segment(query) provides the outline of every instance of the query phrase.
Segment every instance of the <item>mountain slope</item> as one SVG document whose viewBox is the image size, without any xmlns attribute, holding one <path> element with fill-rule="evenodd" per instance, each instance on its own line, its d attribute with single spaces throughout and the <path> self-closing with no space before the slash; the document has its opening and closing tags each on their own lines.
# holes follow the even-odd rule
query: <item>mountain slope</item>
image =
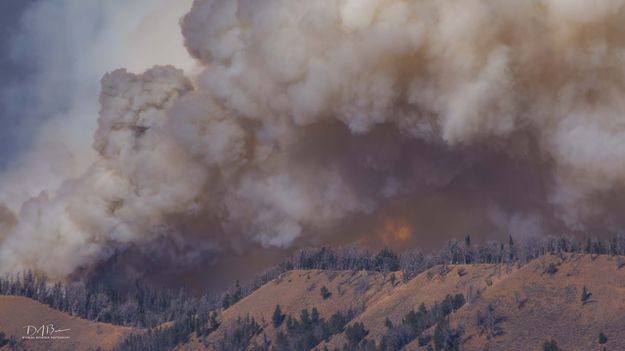
<svg viewBox="0 0 625 351">
<path fill-rule="evenodd" d="M 276 331 L 271 322 L 271 316 L 278 303 L 284 314 L 297 317 L 302 309 L 317 308 L 321 317 L 328 319 L 332 313 L 356 307 L 360 313 L 347 325 L 362 322 L 368 332 L 367 338 L 378 343 L 387 330 L 385 323 L 387 317 L 396 326 L 408 312 L 423 303 L 429 308 L 448 294 L 462 293 L 468 302 L 449 317 L 451 327 L 462 327 L 461 350 L 542 350 L 542 344 L 547 340 L 554 338 L 563 350 L 599 350 L 598 337 L 600 331 L 608 337 L 607 350 L 625 350 L 625 331 L 621 328 L 625 323 L 625 269 L 619 269 L 621 259 L 615 257 L 568 254 L 543 256 L 520 268 L 509 265 L 482 264 L 436 266 L 403 284 L 399 272 L 392 274 L 340 271 L 290 271 L 262 287 L 221 313 L 222 326 L 207 337 L 194 338 L 178 349 L 185 350 L 215 349 L 215 343 L 238 317 L 253 316 L 263 330 L 253 339 L 259 346 L 265 338 L 275 344 Z M 318 345 L 317 349 L 341 349 L 347 340 L 343 332 Z M 426 350 L 414 340 L 403 350 Z M 333 295 L 324 300 L 319 291 L 325 285 Z M 591 294 L 584 304 L 581 298 L 584 285 Z M 478 313 L 484 317 L 478 326 Z M 432 328 L 423 334 L 434 335 Z M 285 331 L 284 323 L 279 329 Z"/>
<path fill-rule="evenodd" d="M 99 347 L 106 351 L 111 349 L 132 329 L 104 323 L 93 322 L 71 316 L 28 298 L 15 296 L 0 296 L 0 330 L 9 337 L 13 336 L 18 342 L 17 350 L 51 350 L 94 350 Z M 56 336 L 68 336 L 70 339 L 38 340 L 23 340 L 22 336 L 26 334 L 26 325 L 39 326 L 53 324 L 56 330 L 69 329 L 68 331 L 54 334 Z M 3 349 L 10 349 L 6 345 Z"/>
<path fill-rule="evenodd" d="M 386 329 L 384 323 L 387 317 L 394 325 L 399 323 L 409 310 L 416 310 L 422 302 L 429 308 L 436 302 L 442 301 L 447 294 L 456 294 L 460 293 L 466 296 L 471 290 L 473 294 L 479 294 L 490 286 L 504 280 L 512 272 L 511 268 L 507 270 L 502 266 L 498 265 L 482 264 L 484 265 L 460 265 L 438 266 L 432 268 L 404 284 L 400 284 L 388 295 L 378 301 L 353 320 L 351 324 L 362 322 L 369 333 L 368 338 L 379 342 Z M 346 340 L 343 334 L 338 334 L 326 345 L 330 349 L 342 347 Z"/>
<path fill-rule="evenodd" d="M 389 330 L 385 322 L 388 318 L 394 326 L 400 326 L 405 315 L 423 303 L 430 311 L 448 295 L 462 294 L 467 302 L 448 316 L 451 327 L 464 330 L 460 337 L 461 350 L 541 350 L 545 340 L 555 339 L 562 350 L 599 350 L 598 336 L 601 331 L 607 336 L 606 350 L 625 350 L 625 271 L 623 258 L 604 255 L 561 254 L 543 256 L 521 267 L 505 264 L 446 265 L 434 267 L 403 283 L 400 272 L 389 273 L 358 271 L 295 270 L 284 273 L 218 314 L 220 326 L 209 335 L 194 335 L 176 350 L 216 350 L 220 340 L 235 329 L 240 318 L 251 317 L 259 324 L 248 340 L 250 344 L 276 346 L 278 331 L 287 332 L 287 322 L 275 329 L 271 319 L 277 304 L 281 306 L 282 314 L 298 319 L 302 310 L 317 309 L 320 318 L 328 321 L 333 314 L 350 310 L 356 314 L 346 327 L 361 323 L 367 331 L 366 339 L 378 343 Z M 0 330 L 19 340 L 18 350 L 94 350 L 98 347 L 109 350 L 133 329 L 86 321 L 55 310 L 28 298 L 0 295 Z M 21 340 L 26 325 L 54 324 L 55 329 L 70 329 L 67 334 L 71 339 L 53 340 Z M 336 333 L 323 342 L 315 341 L 317 350 L 342 348 L 347 342 L 346 332 L 336 328 Z M 421 347 L 416 338 L 402 350 L 426 350 L 432 343 Z M 431 327 L 421 335 L 433 337 L 435 328 Z M 322 287 L 330 294 L 321 294 Z"/>
<path fill-rule="evenodd" d="M 463 350 L 540 350 L 545 340 L 554 339 L 563 350 L 599 350 L 598 336 L 601 331 L 608 337 L 607 350 L 625 350 L 625 269 L 620 269 L 616 258 L 607 256 L 576 255 L 570 254 L 561 256 L 551 255 L 545 256 L 530 263 L 486 291 L 477 299 L 468 304 L 451 317 L 452 325 L 460 325 L 465 329 Z M 501 320 L 494 329 L 501 329 L 501 335 L 489 337 L 489 328 L 477 326 L 477 317 L 478 311 L 484 316 L 488 314 L 490 304 L 493 316 Z M 584 285 L 591 294 L 586 303 L 581 302 Z M 405 349 L 412 350 L 419 350 L 415 341 Z"/>
<path fill-rule="evenodd" d="M 238 317 L 251 316 L 262 326 L 265 335 L 273 340 L 276 332 L 271 322 L 272 315 L 278 303 L 285 315 L 298 316 L 301 310 L 316 308 L 322 318 L 329 318 L 333 313 L 350 309 L 364 311 L 374 302 L 391 292 L 394 288 L 391 276 L 376 272 L 356 271 L 295 270 L 284 273 L 278 278 L 262 287 L 226 310 L 221 315 L 222 326 L 218 330 L 202 340 L 195 339 L 180 348 L 186 350 L 201 349 L 205 347 L 212 349 L 215 342 Z M 324 299 L 320 291 L 323 286 L 330 292 L 330 296 Z M 259 334 L 258 341 L 263 338 Z"/>
</svg>

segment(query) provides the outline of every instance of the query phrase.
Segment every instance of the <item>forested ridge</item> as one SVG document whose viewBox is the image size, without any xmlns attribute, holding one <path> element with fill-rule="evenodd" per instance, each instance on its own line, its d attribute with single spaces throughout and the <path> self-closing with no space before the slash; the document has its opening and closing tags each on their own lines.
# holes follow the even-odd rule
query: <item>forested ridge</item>
<svg viewBox="0 0 625 351">
<path fill-rule="evenodd" d="M 437 252 L 425 253 L 417 249 L 399 253 L 387 248 L 377 251 L 351 247 L 302 249 L 277 266 L 271 268 L 244 284 L 237 283 L 227 291 L 220 294 L 193 295 L 183 290 L 156 289 L 138 279 L 129 291 L 120 292 L 103 284 L 76 281 L 68 283 L 52 282 L 42 275 L 29 271 L 0 278 L 0 294 L 23 296 L 34 299 L 58 310 L 89 320 L 135 327 L 141 332 L 132 335 L 119 345 L 119 350 L 166 350 L 187 341 L 192 334 L 208 335 L 220 325 L 218 311 L 228 308 L 263 285 L 289 270 L 338 270 L 392 272 L 401 271 L 401 278 L 406 282 L 435 265 L 462 264 L 498 264 L 522 266 L 531 261 L 546 254 L 571 253 L 616 255 L 619 268 L 625 265 L 625 260 L 619 256 L 625 255 L 625 237 L 619 236 L 606 240 L 590 239 L 578 240 L 568 237 L 546 237 L 534 240 L 516 242 L 511 236 L 504 242 L 488 242 L 475 245 L 468 236 L 461 240 L 453 240 Z M 366 334 L 365 331 L 351 330 L 345 332 L 344 327 L 358 312 L 346 312 L 327 321 L 316 318 L 314 310 L 298 317 L 285 315 L 286 331 L 279 335 L 275 345 L 259 345 L 257 348 L 278 350 L 291 348 L 308 349 L 306 345 L 315 345 L 337 332 Z M 388 334 L 379 345 L 371 345 L 364 334 L 357 343 L 346 346 L 349 350 L 356 347 L 366 350 L 392 350 L 420 336 L 426 325 L 408 322 L 397 325 L 388 325 Z M 239 325 L 219 340 L 223 349 L 250 341 L 253 336 L 261 333 L 262 329 L 253 318 L 239 320 Z M 450 337 L 461 331 L 451 330 L 444 323 L 444 316 L 450 311 L 446 308 L 443 312 L 436 310 L 427 318 L 427 310 L 411 311 L 419 314 L 419 319 L 428 318 L 428 327 L 435 325 Z M 302 340 L 297 331 L 312 330 L 320 330 L 314 338 L 308 337 L 309 344 Z M 454 308 L 464 303 L 464 297 L 452 297 Z M 315 328 L 308 328 L 308 319 L 312 314 Z M 415 315 L 406 314 L 406 321 L 414 320 Z"/>
</svg>

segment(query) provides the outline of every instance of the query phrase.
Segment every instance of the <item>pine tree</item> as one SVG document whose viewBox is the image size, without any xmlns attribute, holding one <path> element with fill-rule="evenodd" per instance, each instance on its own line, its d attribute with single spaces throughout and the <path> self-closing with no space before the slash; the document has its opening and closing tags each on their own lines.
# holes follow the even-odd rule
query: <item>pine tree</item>
<svg viewBox="0 0 625 351">
<path fill-rule="evenodd" d="M 0 331 L 0 348 L 1 348 L 9 343 L 10 340 L 7 338 L 5 333 Z"/>
<path fill-rule="evenodd" d="M 470 235 L 467 235 L 465 238 L 465 247 L 464 262 L 465 264 L 469 264 L 472 263 L 473 259 L 471 249 L 471 239 Z"/>
<path fill-rule="evenodd" d="M 599 344 L 603 345 L 603 344 L 607 343 L 608 339 L 606 335 L 601 331 L 598 338 Z"/>
<path fill-rule="evenodd" d="M 516 259 L 516 252 L 514 244 L 514 241 L 511 235 L 509 237 L 509 244 L 508 242 L 509 250 L 509 257 L 510 261 L 512 261 Z"/>
<path fill-rule="evenodd" d="M 272 319 L 273 324 L 275 328 L 276 328 L 280 327 L 284 320 L 285 316 L 282 312 L 279 305 L 276 305 L 276 307 L 273 314 Z"/>
<path fill-rule="evenodd" d="M 239 282 L 237 279 L 235 286 L 235 290 L 233 294 L 232 295 L 232 304 L 234 304 L 240 300 L 243 296 L 241 287 Z"/>
<path fill-rule="evenodd" d="M 545 341 L 543 345 L 543 351 L 558 351 L 560 350 L 558 346 L 556 341 L 554 339 L 550 339 L 552 340 Z"/>
<path fill-rule="evenodd" d="M 232 301 L 231 297 L 229 293 L 226 293 L 222 301 L 222 307 L 225 309 L 229 308 L 232 303 Z"/>
<path fill-rule="evenodd" d="M 319 324 L 320 320 L 320 315 L 316 307 L 313 307 L 312 311 L 311 312 L 311 321 L 313 325 L 315 325 Z"/>
<path fill-rule="evenodd" d="M 273 350 L 276 351 L 289 351 L 289 345 L 288 340 L 286 334 L 281 331 L 279 331 L 276 336 L 275 344 Z"/>
<path fill-rule="evenodd" d="M 331 295 L 330 291 L 324 286 L 323 285 L 320 289 L 320 293 L 322 297 L 324 300 L 328 299 Z"/>
<path fill-rule="evenodd" d="M 437 324 L 435 328 L 433 337 L 434 341 L 434 346 L 436 351 L 439 351 L 444 349 L 446 345 L 447 335 L 449 332 L 449 325 L 446 319 L 441 319 Z"/>
<path fill-rule="evenodd" d="M 589 292 L 586 286 L 583 286 L 583 292 L 582 290 L 581 300 L 584 305 L 589 302 L 589 300 L 592 295 L 593 294 Z"/>
<path fill-rule="evenodd" d="M 369 333 L 365 328 L 363 322 L 358 322 L 350 326 L 346 330 L 346 336 L 350 345 L 353 347 L 358 345 Z"/>
</svg>

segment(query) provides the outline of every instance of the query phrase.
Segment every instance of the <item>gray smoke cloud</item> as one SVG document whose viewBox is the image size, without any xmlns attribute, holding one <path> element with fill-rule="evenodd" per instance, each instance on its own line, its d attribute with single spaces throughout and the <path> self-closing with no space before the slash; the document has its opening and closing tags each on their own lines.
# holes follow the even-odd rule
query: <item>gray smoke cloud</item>
<svg viewBox="0 0 625 351">
<path fill-rule="evenodd" d="M 184 250 L 188 266 L 197 263 L 201 254 L 226 255 L 259 246 L 269 249 L 328 243 L 350 243 L 396 245 L 434 242 L 470 231 L 485 236 L 496 232 L 528 237 L 555 231 L 577 233 L 621 231 L 625 224 L 616 211 L 625 199 L 625 0 L 487 1 L 390 0 L 264 1 L 196 0 L 181 24 L 187 50 L 202 66 L 198 73 L 187 74 L 172 67 L 156 67 L 139 75 L 117 70 L 102 78 L 101 107 L 94 142 L 97 158 L 84 174 L 64 182 L 57 191 L 43 193 L 25 202 L 18 214 L 7 216 L 0 253 L 0 269 L 8 272 L 30 267 L 58 277 L 106 259 L 125 246 L 155 247 L 152 243 L 165 238 Z"/>
<path fill-rule="evenodd" d="M 41 191 L 57 189 L 66 179 L 80 177 L 98 156 L 91 146 L 99 108 L 98 99 L 100 88 L 99 80 L 106 72 L 122 67 L 134 72 L 142 72 L 156 64 L 173 64 L 188 71 L 192 70 L 194 63 L 180 43 L 182 37 L 176 20 L 190 9 L 192 0 L 136 0 L 85 1 L 77 0 L 30 0 L 24 3 L 20 17 L 17 13 L 9 13 L 17 24 L 10 27 L 5 43 L 4 52 L 8 61 L 14 64 L 16 79 L 4 79 L 0 91 L 0 121 L 3 125 L 2 156 L 0 163 L 0 200 L 16 213 L 27 199 L 38 195 Z"/>
</svg>

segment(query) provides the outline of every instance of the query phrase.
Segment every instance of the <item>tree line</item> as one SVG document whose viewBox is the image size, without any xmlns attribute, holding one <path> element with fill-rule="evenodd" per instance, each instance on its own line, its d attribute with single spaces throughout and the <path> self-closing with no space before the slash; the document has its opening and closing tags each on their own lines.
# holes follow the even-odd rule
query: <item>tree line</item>
<svg viewBox="0 0 625 351">
<path fill-rule="evenodd" d="M 387 248 L 377 251 L 352 247 L 331 248 L 327 247 L 302 249 L 292 255 L 280 264 L 269 269 L 244 284 L 238 282 L 231 288 L 219 295 L 205 293 L 200 296 L 190 294 L 182 290 L 177 291 L 153 288 L 141 280 L 137 280 L 130 290 L 121 292 L 102 284 L 77 281 L 67 283 L 51 282 L 45 276 L 31 271 L 0 277 L 0 294 L 23 296 L 34 299 L 58 310 L 90 320 L 143 328 L 151 330 L 141 336 L 134 335 L 127 340 L 123 350 L 159 349 L 145 345 L 167 344 L 164 340 L 179 342 L 186 340 L 192 333 L 207 334 L 219 325 L 215 311 L 227 308 L 268 282 L 289 270 L 362 270 L 384 272 L 402 271 L 402 280 L 407 281 L 435 265 L 484 263 L 495 264 L 523 265 L 545 254 L 572 253 L 625 255 L 625 236 L 620 235 L 607 240 L 587 239 L 580 240 L 570 237 L 543 237 L 530 240 L 515 240 L 509 236 L 505 242 L 490 241 L 478 244 L 473 243 L 469 235 L 462 240 L 451 240 L 443 248 L 426 254 L 417 249 L 399 253 Z M 240 321 L 251 331 L 255 321 Z M 625 265 L 625 260 L 618 259 L 619 268 Z M 167 328 L 159 327 L 170 321 Z M 359 330 L 349 330 L 356 335 Z"/>
<path fill-rule="evenodd" d="M 346 247 L 326 247 L 301 249 L 279 264 L 258 275 L 246 284 L 238 283 L 224 294 L 230 300 L 223 307 L 231 305 L 234 297 L 241 299 L 288 270 L 360 270 L 384 272 L 401 271 L 405 282 L 436 265 L 457 264 L 510 264 L 522 266 L 533 260 L 546 254 L 563 253 L 584 253 L 594 255 L 603 254 L 625 256 L 625 235 L 619 235 L 610 239 L 602 240 L 596 238 L 578 239 L 568 236 L 555 237 L 548 236 L 516 241 L 511 235 L 504 241 L 487 241 L 476 245 L 468 235 L 462 240 L 450 240 L 442 249 L 426 253 L 417 248 L 398 253 L 386 248 L 375 252 L 366 248 Z"/>
<path fill-rule="evenodd" d="M 86 284 L 80 281 L 65 284 L 59 282 L 51 283 L 44 275 L 29 271 L 18 274 L 0 277 L 0 295 L 10 295 L 23 296 L 36 300 L 53 308 L 88 320 L 144 328 L 154 328 L 166 322 L 182 319 L 189 314 L 196 314 L 202 311 L 212 311 L 217 309 L 218 300 L 215 296 L 207 294 L 197 297 L 182 290 L 178 291 L 152 288 L 141 280 L 137 280 L 132 288 L 126 292 L 122 292 L 102 284 Z"/>
</svg>

